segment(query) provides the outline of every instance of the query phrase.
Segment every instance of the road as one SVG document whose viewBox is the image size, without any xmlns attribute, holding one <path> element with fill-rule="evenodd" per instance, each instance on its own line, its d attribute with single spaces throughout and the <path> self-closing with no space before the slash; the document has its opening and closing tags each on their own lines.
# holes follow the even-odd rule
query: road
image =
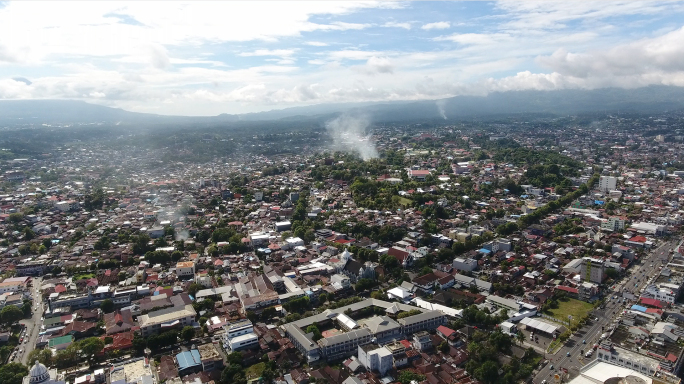
<svg viewBox="0 0 684 384">
<path fill-rule="evenodd" d="M 41 318 L 43 314 L 43 309 L 42 296 L 40 293 L 41 277 L 37 277 L 33 279 L 31 291 L 31 295 L 33 299 L 32 315 L 31 319 L 27 319 L 20 321 L 26 328 L 26 333 L 24 336 L 24 343 L 20 344 L 19 347 L 23 352 L 18 353 L 14 359 L 15 362 L 20 362 L 26 365 L 27 363 L 28 356 L 35 347 L 42 323 Z"/>
<path fill-rule="evenodd" d="M 533 384 L 540 384 L 544 379 L 549 383 L 555 383 L 553 376 L 561 367 L 568 370 L 569 379 L 576 377 L 581 367 L 596 358 L 595 352 L 590 358 L 585 358 L 584 354 L 598 341 L 603 331 L 608 329 L 613 321 L 622 314 L 625 305 L 630 306 L 634 303 L 627 300 L 623 304 L 621 298 L 623 292 L 630 292 L 638 297 L 642 288 L 652 279 L 656 278 L 660 266 L 669 263 L 671 250 L 676 246 L 676 242 L 667 242 L 652 251 L 642 259 L 641 265 L 633 267 L 632 274 L 624 278 L 622 282 L 616 285 L 614 292 L 606 292 L 605 308 L 593 310 L 590 314 L 590 319 L 584 327 L 574 333 L 554 355 L 546 354 L 549 363 L 541 369 L 533 379 Z M 598 317 L 598 321 L 592 320 Z"/>
</svg>

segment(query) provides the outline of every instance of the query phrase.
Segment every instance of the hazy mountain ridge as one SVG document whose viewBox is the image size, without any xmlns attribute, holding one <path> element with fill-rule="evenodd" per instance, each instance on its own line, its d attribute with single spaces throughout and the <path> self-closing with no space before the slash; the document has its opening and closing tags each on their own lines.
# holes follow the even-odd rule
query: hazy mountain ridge
<svg viewBox="0 0 684 384">
<path fill-rule="evenodd" d="M 530 91 L 516 91 L 493 93 L 483 97 L 475 96 L 459 96 L 442 100 L 331 104 L 324 104 L 245 114 L 223 114 L 216 116 L 197 117 L 187 116 L 166 116 L 135 112 L 72 100 L 10 100 L 0 101 L 0 124 L 86 123 L 99 122 L 132 124 L 179 123 L 211 123 L 248 122 L 305 119 L 327 119 L 341 113 L 368 115 L 373 121 L 382 122 L 433 120 L 453 120 L 464 118 L 523 113 L 570 114 L 593 112 L 633 112 L 648 113 L 684 109 L 684 87 L 651 86 L 629 90 L 612 88 L 592 90 Z"/>
</svg>

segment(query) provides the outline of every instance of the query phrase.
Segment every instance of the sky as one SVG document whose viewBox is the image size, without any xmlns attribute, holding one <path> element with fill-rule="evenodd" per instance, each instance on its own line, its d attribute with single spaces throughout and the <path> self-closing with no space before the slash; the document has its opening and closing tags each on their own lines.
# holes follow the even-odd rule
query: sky
<svg viewBox="0 0 684 384">
<path fill-rule="evenodd" d="M 492 92 L 527 90 L 590 89 L 609 87 L 635 88 L 654 84 L 684 86 L 684 2 L 525 1 L 479 2 L 287 2 L 171 2 L 67 1 L 32 2 L 0 2 L 0 99 L 75 99 L 133 111 L 171 115 L 209 115 L 245 113 L 315 104 L 437 99 L 462 95 L 485 95 Z"/>
</svg>

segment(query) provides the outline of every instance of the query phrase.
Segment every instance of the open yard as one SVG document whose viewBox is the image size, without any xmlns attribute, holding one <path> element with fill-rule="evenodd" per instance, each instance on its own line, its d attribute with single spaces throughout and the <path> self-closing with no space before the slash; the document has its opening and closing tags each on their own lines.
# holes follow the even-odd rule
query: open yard
<svg viewBox="0 0 684 384">
<path fill-rule="evenodd" d="M 410 206 L 412 205 L 413 201 L 407 198 L 394 195 L 396 196 L 392 196 L 392 201 L 401 205 L 405 207 Z"/>
<path fill-rule="evenodd" d="M 574 321 L 576 321 L 587 315 L 593 308 L 592 304 L 581 301 L 574 299 L 567 299 L 567 301 L 558 300 L 558 308 L 548 310 L 548 314 L 560 320 L 567 321 L 569 320 L 568 316 L 572 315 Z"/>
<path fill-rule="evenodd" d="M 95 277 L 95 274 L 91 273 L 80 273 L 82 274 L 77 274 L 73 277 L 73 281 L 76 281 L 84 279 L 89 279 Z"/>
<path fill-rule="evenodd" d="M 251 366 L 245 370 L 245 375 L 247 380 L 249 380 L 259 378 L 265 369 L 267 365 L 263 362 L 261 362 Z"/>
</svg>

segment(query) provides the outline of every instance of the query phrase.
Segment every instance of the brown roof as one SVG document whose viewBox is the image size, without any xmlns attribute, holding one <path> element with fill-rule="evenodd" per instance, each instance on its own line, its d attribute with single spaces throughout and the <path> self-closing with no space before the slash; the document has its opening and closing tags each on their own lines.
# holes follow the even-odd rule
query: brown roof
<svg viewBox="0 0 684 384">
<path fill-rule="evenodd" d="M 123 310 L 118 310 L 114 312 L 110 313 L 104 315 L 104 320 L 107 334 L 112 334 L 129 330 L 135 325 L 131 312 L 128 308 Z"/>
</svg>

